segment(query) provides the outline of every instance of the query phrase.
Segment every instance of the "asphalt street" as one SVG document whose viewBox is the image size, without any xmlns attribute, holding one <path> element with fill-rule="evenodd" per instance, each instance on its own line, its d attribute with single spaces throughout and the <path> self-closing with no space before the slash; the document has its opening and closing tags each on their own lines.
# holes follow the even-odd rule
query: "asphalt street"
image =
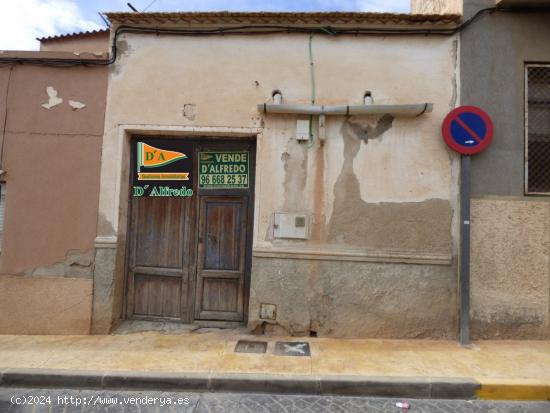
<svg viewBox="0 0 550 413">
<path fill-rule="evenodd" d="M 381 413 L 403 412 L 418 413 L 479 413 L 483 412 L 498 413 L 550 413 L 550 402 L 520 402 L 486 401 L 397 399 L 360 397 L 317 396 L 227 393 L 160 392 L 148 391 L 131 391 L 56 389 L 24 389 L 4 387 L 0 389 L 0 412 L 65 413 L 80 412 L 139 413 L 160 412 L 255 413 L 312 412 L 362 413 L 366 412 Z M 395 405 L 400 402 L 410 403 L 409 409 L 404 409 Z"/>
</svg>

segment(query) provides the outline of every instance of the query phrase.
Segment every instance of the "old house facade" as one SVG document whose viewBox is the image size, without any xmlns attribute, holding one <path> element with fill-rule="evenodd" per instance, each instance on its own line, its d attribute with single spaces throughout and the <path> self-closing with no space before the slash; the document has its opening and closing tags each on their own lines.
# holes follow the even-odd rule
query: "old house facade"
<svg viewBox="0 0 550 413">
<path fill-rule="evenodd" d="M 458 157 L 448 151 L 438 135 L 444 115 L 457 104 L 457 35 L 364 36 L 351 31 L 445 29 L 456 25 L 460 16 L 421 16 L 356 13 L 110 13 L 117 49 L 117 59 L 110 70 L 102 164 L 95 266 L 93 332 L 108 332 L 119 318 L 169 319 L 213 325 L 244 321 L 252 331 L 270 331 L 299 335 L 397 337 L 454 337 L 456 332 L 456 288 Z M 194 195 L 184 200 L 132 196 L 132 147 L 142 140 L 155 148 L 155 139 L 192 143 L 195 159 L 204 153 L 244 152 L 256 161 L 249 164 L 248 189 L 201 187 L 201 170 L 193 183 Z M 328 115 L 275 113 L 287 104 L 309 105 L 325 105 Z M 290 27 L 290 33 L 259 33 L 269 28 Z M 373 112 L 361 116 L 353 107 L 372 105 Z M 191 36 L 193 31 L 219 31 L 225 35 Z M 312 125 L 311 135 L 300 141 L 300 127 Z M 334 116 L 328 112 L 338 105 L 347 109 Z M 331 35 L 319 27 L 343 31 L 338 35 Z M 178 250 L 160 254 L 169 244 Z M 131 25 L 134 29 L 117 31 L 117 27 Z M 167 225 L 181 230 L 166 233 Z"/>
<path fill-rule="evenodd" d="M 548 206 L 543 195 L 527 196 L 523 184 L 523 126 L 523 73 L 534 64 L 538 67 L 550 61 L 540 40 L 545 36 L 544 13 L 534 22 L 515 12 L 486 13 L 462 31 L 460 25 L 483 7 L 476 2 L 412 2 L 412 14 L 342 13 L 109 13 L 111 56 L 96 56 L 92 50 L 105 44 L 104 34 L 91 34 L 82 45 L 98 63 L 56 68 L 5 62 L 0 67 L 0 91 L 6 89 L 2 163 L 6 216 L 0 261 L 2 305 L 0 333 L 109 333 L 125 320 L 151 320 L 224 327 L 246 325 L 251 332 L 305 336 L 456 339 L 459 321 L 460 191 L 460 156 L 449 149 L 441 139 L 441 125 L 448 112 L 463 103 L 484 107 L 495 120 L 495 144 L 472 160 L 472 218 L 471 313 L 473 338 L 546 338 L 549 332 L 549 257 Z M 493 29 L 519 36 L 530 24 L 529 47 L 505 49 L 523 55 L 490 55 L 507 36 L 489 36 Z M 35 57 L 54 56 L 74 61 L 75 37 L 48 39 L 66 51 L 37 51 Z M 39 183 L 37 190 L 41 203 L 31 202 L 28 188 Z M 494 59 L 508 69 L 493 77 Z M 480 37 L 485 39 L 483 59 L 475 46 Z M 510 100 L 502 84 L 514 84 Z"/>
</svg>

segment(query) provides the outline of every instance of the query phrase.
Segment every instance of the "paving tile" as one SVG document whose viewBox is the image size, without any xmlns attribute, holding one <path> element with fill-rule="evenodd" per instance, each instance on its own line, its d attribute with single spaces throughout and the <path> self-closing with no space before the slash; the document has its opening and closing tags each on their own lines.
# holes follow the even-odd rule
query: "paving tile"
<svg viewBox="0 0 550 413">
<path fill-rule="evenodd" d="M 215 394 L 213 393 L 206 393 L 201 396 L 197 405 L 194 413 L 234 413 L 238 412 L 239 402 L 241 395 L 237 395 L 222 393 Z"/>
<path fill-rule="evenodd" d="M 291 413 L 294 400 L 293 396 L 271 395 L 243 395 L 239 402 L 238 413 Z"/>
</svg>

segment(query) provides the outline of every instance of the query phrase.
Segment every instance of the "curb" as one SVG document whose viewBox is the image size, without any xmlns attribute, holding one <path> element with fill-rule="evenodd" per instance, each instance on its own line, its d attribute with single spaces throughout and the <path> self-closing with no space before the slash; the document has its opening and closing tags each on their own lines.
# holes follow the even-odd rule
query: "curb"
<svg viewBox="0 0 550 413">
<path fill-rule="evenodd" d="M 469 378 L 431 378 L 316 375 L 289 375 L 190 373 L 134 372 L 33 369 L 8 369 L 0 370 L 0 386 L 52 388 L 83 388 L 87 389 L 187 391 L 265 393 L 354 396 L 396 397 L 438 399 L 477 399 L 480 393 L 485 394 L 479 382 Z"/>
<path fill-rule="evenodd" d="M 479 399 L 486 400 L 501 400 L 550 401 L 550 384 L 535 381 L 525 380 L 510 380 L 478 379 L 481 385 L 476 394 Z"/>
<path fill-rule="evenodd" d="M 7 386 L 29 388 L 69 388 L 92 389 L 220 392 L 272 393 L 283 394 L 392 397 L 436 399 L 448 399 L 517 400 L 550 401 L 550 384 L 529 380 L 452 378 L 397 377 L 317 375 L 273 375 L 257 374 L 181 373 L 108 371 L 67 370 L 55 369 L 7 369 L 0 369 L 0 386 Z"/>
</svg>

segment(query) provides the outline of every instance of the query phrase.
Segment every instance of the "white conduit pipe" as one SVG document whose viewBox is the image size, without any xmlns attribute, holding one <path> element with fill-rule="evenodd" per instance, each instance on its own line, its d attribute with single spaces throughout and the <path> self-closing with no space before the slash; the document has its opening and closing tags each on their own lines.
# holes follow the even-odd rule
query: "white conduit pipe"
<svg viewBox="0 0 550 413">
<path fill-rule="evenodd" d="M 380 115 L 385 114 L 409 116 L 418 116 L 427 113 L 432 112 L 433 108 L 433 103 L 422 103 L 418 104 L 392 105 L 379 105 L 375 104 L 363 105 L 319 105 L 297 104 L 258 104 L 258 110 L 265 113 L 293 114 L 314 115 Z"/>
</svg>

